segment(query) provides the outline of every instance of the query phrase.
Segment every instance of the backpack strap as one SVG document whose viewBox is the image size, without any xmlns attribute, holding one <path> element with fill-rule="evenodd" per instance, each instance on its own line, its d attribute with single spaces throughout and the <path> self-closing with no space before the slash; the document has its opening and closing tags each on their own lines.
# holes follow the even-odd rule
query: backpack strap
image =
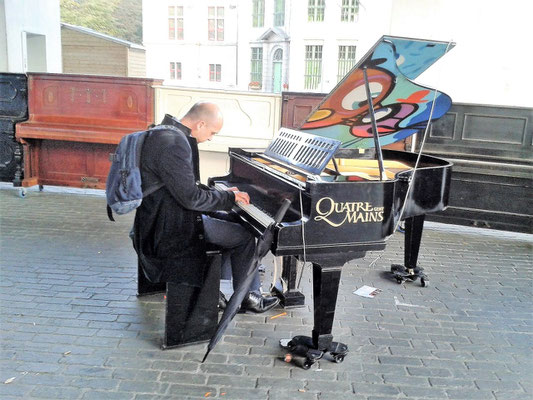
<svg viewBox="0 0 533 400">
<path fill-rule="evenodd" d="M 113 217 L 112 210 L 109 205 L 106 205 L 107 209 L 107 214 L 110 221 L 115 222 L 115 219 Z"/>
<path fill-rule="evenodd" d="M 143 191 L 143 198 L 153 193 L 164 186 L 166 184 L 159 182 L 148 188 L 147 190 Z M 111 221 L 115 222 L 115 220 L 113 216 L 112 210 L 109 205 L 106 205 L 108 219 Z"/>
</svg>

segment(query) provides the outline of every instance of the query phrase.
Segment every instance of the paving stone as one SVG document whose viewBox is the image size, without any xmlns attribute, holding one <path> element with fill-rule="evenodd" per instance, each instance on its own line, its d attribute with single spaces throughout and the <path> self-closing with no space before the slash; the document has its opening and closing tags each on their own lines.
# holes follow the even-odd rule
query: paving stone
<svg viewBox="0 0 533 400">
<path fill-rule="evenodd" d="M 41 386 L 37 386 L 31 391 L 30 396 L 41 399 L 69 399 L 67 400 L 79 399 L 83 394 L 83 390 L 78 388 L 74 388 L 62 386 L 62 387 Z"/>
<path fill-rule="evenodd" d="M 213 386 L 197 385 L 189 385 L 184 383 L 182 384 L 171 384 L 168 390 L 168 394 L 173 398 L 177 398 L 177 399 L 188 396 L 205 397 L 215 397 L 217 393 L 217 389 Z M 213 395 L 207 395 L 208 393 Z"/>
<path fill-rule="evenodd" d="M 137 397 L 135 393 L 119 392 L 107 391 L 103 391 L 89 390 L 91 391 L 86 391 L 83 395 L 82 399 L 85 400 L 132 400 Z"/>
</svg>

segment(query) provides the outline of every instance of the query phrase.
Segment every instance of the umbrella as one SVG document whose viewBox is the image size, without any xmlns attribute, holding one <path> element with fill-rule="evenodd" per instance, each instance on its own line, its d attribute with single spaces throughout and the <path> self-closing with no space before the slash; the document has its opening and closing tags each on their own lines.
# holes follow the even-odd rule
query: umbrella
<svg viewBox="0 0 533 400">
<path fill-rule="evenodd" d="M 263 257 L 267 254 L 270 249 L 273 238 L 274 230 L 275 226 L 282 220 L 291 203 L 290 199 L 285 199 L 275 216 L 273 221 L 259 238 L 255 249 L 254 254 L 245 278 L 239 287 L 236 288 L 226 307 L 215 332 L 211 338 L 205 355 L 201 363 L 203 363 L 212 349 L 214 348 L 224 333 L 227 327 L 237 313 L 242 302 L 247 293 L 252 282 L 255 270 Z"/>
</svg>

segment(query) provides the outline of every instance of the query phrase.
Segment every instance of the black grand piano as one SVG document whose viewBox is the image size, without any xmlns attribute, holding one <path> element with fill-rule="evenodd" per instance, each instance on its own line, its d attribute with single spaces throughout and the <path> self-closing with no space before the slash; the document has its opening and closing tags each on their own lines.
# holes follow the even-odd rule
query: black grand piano
<svg viewBox="0 0 533 400">
<path fill-rule="evenodd" d="M 447 206 L 451 174 L 451 164 L 443 159 L 408 152 L 381 149 L 381 145 L 400 140 L 416 132 L 425 133 L 430 122 L 444 115 L 451 105 L 451 99 L 445 94 L 411 82 L 452 47 L 451 43 L 384 36 L 374 46 L 313 112 L 299 130 L 282 129 L 264 152 L 230 149 L 230 172 L 226 176 L 210 178 L 209 184 L 221 188 L 234 186 L 249 193 L 252 204 L 234 208 L 241 222 L 259 235 L 273 222 L 273 216 L 286 198 L 292 202 L 282 221 L 276 228 L 271 250 L 275 256 L 284 256 L 284 275 L 289 281 L 288 286 L 278 290 L 285 307 L 302 300 L 294 285 L 296 259 L 313 263 L 314 323 L 312 337 L 297 336 L 287 345 L 305 352 L 304 368 L 308 367 L 326 352 L 330 352 L 336 361 L 342 361 L 347 351 L 346 345 L 334 342 L 331 334 L 341 270 L 345 263 L 364 256 L 367 251 L 384 249 L 388 237 L 393 234 L 400 221 L 405 222 L 405 252 L 404 267 L 395 267 L 396 279 L 424 277 L 417 264 L 425 214 L 442 210 Z"/>
</svg>

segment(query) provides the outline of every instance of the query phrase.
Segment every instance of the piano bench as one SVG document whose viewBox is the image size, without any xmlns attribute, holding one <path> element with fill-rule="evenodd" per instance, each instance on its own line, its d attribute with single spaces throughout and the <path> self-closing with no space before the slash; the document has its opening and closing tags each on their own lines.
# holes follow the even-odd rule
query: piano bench
<svg viewBox="0 0 533 400">
<path fill-rule="evenodd" d="M 138 261 L 138 296 L 165 292 L 166 303 L 165 308 L 165 328 L 162 349 L 177 347 L 194 344 L 208 342 L 216 330 L 218 323 L 218 307 L 222 254 L 221 249 L 215 248 L 207 248 L 208 265 L 202 287 L 193 287 L 173 282 L 152 283 L 147 280 L 141 268 L 140 261 Z"/>
</svg>

